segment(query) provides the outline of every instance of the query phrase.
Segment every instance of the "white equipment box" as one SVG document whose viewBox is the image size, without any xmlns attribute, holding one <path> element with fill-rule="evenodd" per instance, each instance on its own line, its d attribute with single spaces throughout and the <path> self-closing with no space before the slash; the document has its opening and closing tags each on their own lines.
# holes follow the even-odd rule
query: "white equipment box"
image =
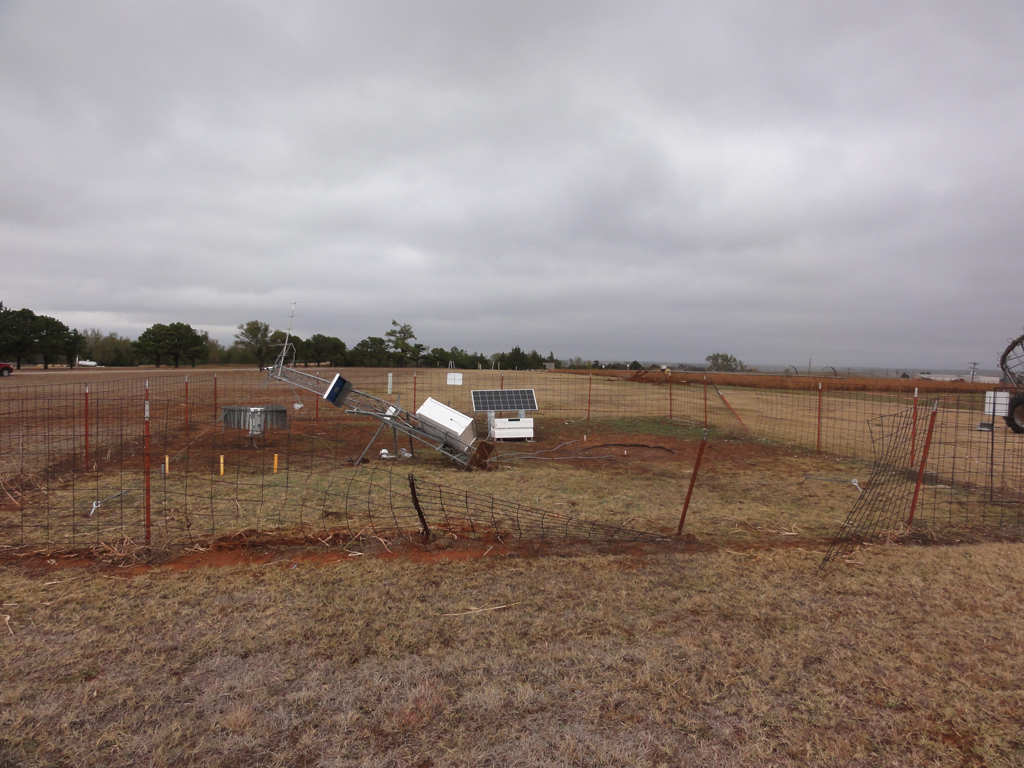
<svg viewBox="0 0 1024 768">
<path fill-rule="evenodd" d="M 1008 409 L 1010 396 L 1010 392 L 985 392 L 985 414 L 993 416 L 1001 416 L 1005 417 L 1008 413 Z"/>
<path fill-rule="evenodd" d="M 534 436 L 533 418 L 494 418 L 489 431 L 489 437 L 494 440 L 515 439 L 521 439 L 532 440 Z"/>
<path fill-rule="evenodd" d="M 467 446 L 474 442 L 475 437 L 473 417 L 465 415 L 429 397 L 415 413 L 422 425 L 456 438 Z"/>
<path fill-rule="evenodd" d="M 1009 412 L 1009 406 L 1010 392 L 995 391 L 985 392 L 985 409 L 984 413 L 987 420 L 980 422 L 977 427 L 978 431 L 994 432 L 994 424 L 997 417 L 1006 417 Z"/>
</svg>

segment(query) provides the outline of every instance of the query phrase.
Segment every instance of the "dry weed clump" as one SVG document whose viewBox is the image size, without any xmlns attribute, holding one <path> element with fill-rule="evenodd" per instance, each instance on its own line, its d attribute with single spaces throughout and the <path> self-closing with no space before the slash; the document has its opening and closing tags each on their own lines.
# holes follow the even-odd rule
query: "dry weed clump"
<svg viewBox="0 0 1024 768">
<path fill-rule="evenodd" d="M 0 456 L 0 507 L 8 505 L 16 507 L 23 503 L 27 493 L 45 488 L 45 482 L 39 472 L 28 470 L 8 458 Z"/>
<path fill-rule="evenodd" d="M 1024 584 L 1024 553 L 1019 546 L 990 544 L 955 548 L 873 548 L 857 553 L 864 566 L 837 564 L 824 579 L 814 575 L 818 554 L 792 550 L 526 559 L 511 557 L 428 564 L 362 559 L 325 568 L 291 567 L 289 562 L 223 570 L 157 571 L 128 580 L 92 570 L 56 578 L 14 568 L 0 570 L 0 606 L 13 634 L 0 632 L 0 765 L 390 765 L 655 766 L 669 765 L 1016 766 L 1024 759 L 1024 627 L 1018 599 Z"/>
</svg>

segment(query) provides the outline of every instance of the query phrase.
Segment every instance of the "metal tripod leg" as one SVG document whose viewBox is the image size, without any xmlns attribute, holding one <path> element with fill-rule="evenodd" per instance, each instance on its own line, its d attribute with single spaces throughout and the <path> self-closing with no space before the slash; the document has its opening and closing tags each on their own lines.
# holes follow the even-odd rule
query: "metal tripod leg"
<svg viewBox="0 0 1024 768">
<path fill-rule="evenodd" d="M 387 422 L 381 420 L 381 424 L 376 431 L 374 436 L 368 444 L 356 462 L 357 466 L 361 466 L 363 458 L 364 458 L 370 447 L 377 438 L 382 430 L 387 426 Z M 396 459 L 398 454 L 397 443 L 397 429 L 393 428 L 394 438 L 396 447 L 395 451 Z M 400 407 L 400 395 L 396 402 L 396 406 Z"/>
<path fill-rule="evenodd" d="M 355 465 L 360 466 L 364 458 L 370 447 L 377 438 L 382 430 L 387 426 L 386 422 L 382 421 L 373 437 L 366 446 L 364 450 L 357 460 Z"/>
</svg>

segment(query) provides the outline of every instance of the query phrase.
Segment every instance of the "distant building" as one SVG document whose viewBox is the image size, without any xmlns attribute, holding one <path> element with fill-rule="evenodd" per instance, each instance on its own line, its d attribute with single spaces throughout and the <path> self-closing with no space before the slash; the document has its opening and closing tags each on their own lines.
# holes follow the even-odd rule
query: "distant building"
<svg viewBox="0 0 1024 768">
<path fill-rule="evenodd" d="M 973 378 L 968 374 L 935 374 L 923 372 L 914 376 L 913 378 L 930 381 L 947 382 L 971 382 Z M 999 377 L 974 375 L 973 380 L 974 383 L 998 384 L 1002 381 Z"/>
</svg>

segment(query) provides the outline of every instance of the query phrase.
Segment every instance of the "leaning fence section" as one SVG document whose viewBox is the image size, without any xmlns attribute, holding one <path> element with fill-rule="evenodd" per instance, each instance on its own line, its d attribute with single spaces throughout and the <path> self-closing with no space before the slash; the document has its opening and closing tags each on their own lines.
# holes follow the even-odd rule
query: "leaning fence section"
<svg viewBox="0 0 1024 768">
<path fill-rule="evenodd" d="M 885 538 L 892 539 L 906 534 L 920 498 L 920 472 L 914 472 L 914 457 L 917 432 L 927 435 L 927 426 L 933 425 L 934 409 L 926 420 L 913 411 L 907 410 L 891 415 L 878 417 L 870 423 L 873 428 L 873 444 L 876 454 L 871 475 L 860 490 L 861 494 L 825 555 L 823 565 L 833 560 L 847 558 L 861 545 Z"/>
<path fill-rule="evenodd" d="M 396 492 L 394 478 L 369 480 L 363 462 L 373 439 L 392 441 L 391 449 L 420 450 L 364 419 L 347 415 L 308 391 L 295 391 L 255 371 L 163 373 L 116 378 L 107 371 L 83 376 L 81 383 L 27 386 L 6 379 L 0 387 L 0 547 L 77 548 L 121 540 L 156 545 L 193 542 L 234 532 L 295 530 L 299 535 L 358 534 L 361 526 L 376 526 L 382 517 L 402 531 L 420 524 L 405 484 Z M 927 525 L 1019 526 L 1023 501 L 1024 438 L 1007 430 L 1000 416 L 987 413 L 985 392 L 860 392 L 771 389 L 715 385 L 705 379 L 687 382 L 665 376 L 652 380 L 552 372 L 341 369 L 357 388 L 413 411 L 429 397 L 475 418 L 477 435 L 486 435 L 486 414 L 473 412 L 472 390 L 534 389 L 539 407 L 538 421 L 609 422 L 626 431 L 635 419 L 672 419 L 704 427 L 715 434 L 792 445 L 800 450 L 873 462 L 903 476 L 920 461 L 926 436 L 921 424 L 934 407 L 934 427 L 915 515 Z M 490 505 L 490 519 L 470 494 L 448 498 L 443 490 L 423 485 L 420 504 L 440 520 L 457 518 L 480 530 L 550 531 L 564 523 L 547 513 Z M 337 371 L 308 369 L 328 383 Z M 466 509 L 453 513 L 458 497 Z"/>
<path fill-rule="evenodd" d="M 409 479 L 412 500 L 422 522 L 424 533 L 429 535 L 432 530 L 448 536 L 497 541 L 547 539 L 598 540 L 604 542 L 650 542 L 667 540 L 666 535 L 554 513 L 510 500 L 506 500 L 434 483 L 423 483 L 410 474 Z M 432 529 L 428 527 L 427 518 L 434 520 Z"/>
<path fill-rule="evenodd" d="M 977 413 L 958 397 L 937 398 L 924 409 L 916 402 L 912 408 L 876 417 L 869 422 L 874 453 L 873 469 L 858 499 L 823 558 L 822 567 L 832 561 L 849 557 L 861 546 L 881 541 L 929 538 L 939 534 L 948 539 L 951 532 L 1019 537 L 1024 519 L 1024 495 L 1020 484 L 1024 474 L 1019 437 L 986 421 L 974 422 Z"/>
</svg>

